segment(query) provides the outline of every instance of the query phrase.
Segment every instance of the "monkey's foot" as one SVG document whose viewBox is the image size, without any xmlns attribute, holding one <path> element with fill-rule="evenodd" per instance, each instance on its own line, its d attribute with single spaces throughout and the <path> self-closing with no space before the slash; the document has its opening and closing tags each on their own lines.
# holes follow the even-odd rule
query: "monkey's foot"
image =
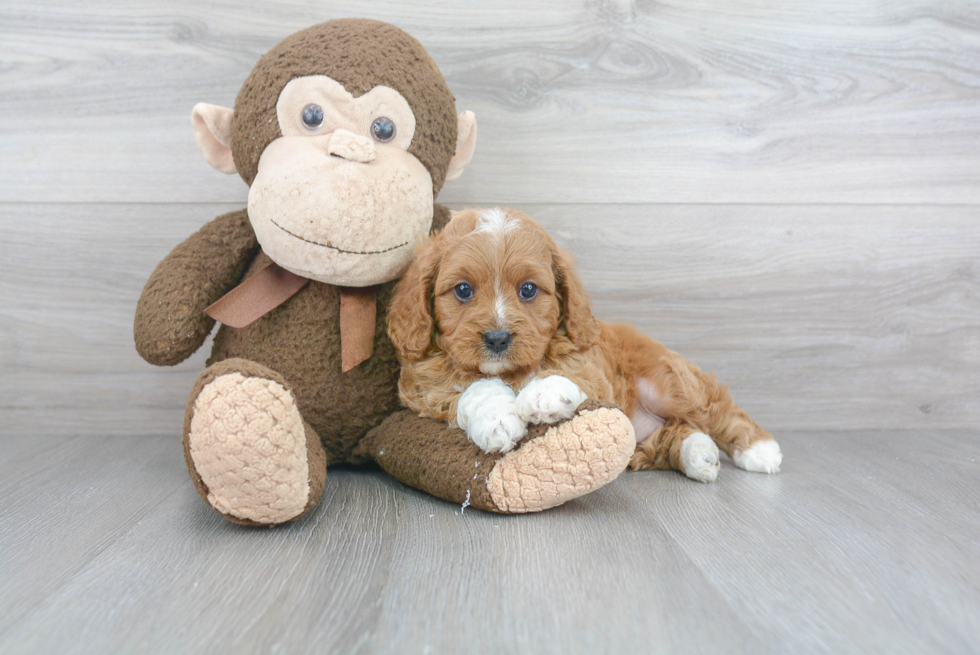
<svg viewBox="0 0 980 655">
<path fill-rule="evenodd" d="M 310 452 L 308 441 L 314 441 L 318 447 L 318 439 L 308 439 L 308 428 L 302 419 L 292 394 L 281 381 L 253 374 L 262 371 L 247 371 L 257 365 L 241 360 L 237 361 L 250 366 L 235 366 L 235 359 L 208 368 L 199 380 L 200 390 L 190 403 L 185 435 L 185 452 L 189 469 L 202 496 L 210 506 L 235 523 L 273 525 L 297 519 L 319 499 L 325 480 L 325 461 L 322 450 Z"/>
<path fill-rule="evenodd" d="M 539 426 L 538 430 L 549 428 L 539 436 L 523 441 L 517 449 L 501 457 L 491 471 L 487 481 L 490 497 L 497 511 L 508 513 L 535 512 L 551 508 L 595 490 L 613 480 L 626 468 L 636 444 L 633 427 L 626 415 L 618 409 L 586 402 L 572 418 L 552 426 Z"/>
</svg>

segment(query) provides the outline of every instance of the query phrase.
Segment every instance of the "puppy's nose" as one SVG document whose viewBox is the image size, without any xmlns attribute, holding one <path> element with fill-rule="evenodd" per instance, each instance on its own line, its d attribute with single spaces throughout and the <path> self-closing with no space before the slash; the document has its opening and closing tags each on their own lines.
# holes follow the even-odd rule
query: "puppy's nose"
<svg viewBox="0 0 980 655">
<path fill-rule="evenodd" d="M 507 350 L 511 341 L 511 333 L 503 330 L 486 331 L 483 335 L 483 339 L 486 346 L 492 353 L 499 354 Z"/>
</svg>

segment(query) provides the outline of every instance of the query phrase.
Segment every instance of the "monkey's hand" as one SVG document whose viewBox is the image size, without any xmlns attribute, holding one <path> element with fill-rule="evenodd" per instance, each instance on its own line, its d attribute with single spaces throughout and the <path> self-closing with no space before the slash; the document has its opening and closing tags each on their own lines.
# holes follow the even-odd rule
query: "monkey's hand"
<svg viewBox="0 0 980 655">
<path fill-rule="evenodd" d="M 258 244 L 244 209 L 217 217 L 175 248 L 155 269 L 145 286 L 137 305 L 134 332 L 137 351 L 148 362 L 155 365 L 176 365 L 191 355 L 201 346 L 216 322 L 203 313 L 205 309 L 239 283 L 249 263 L 258 252 Z"/>
</svg>

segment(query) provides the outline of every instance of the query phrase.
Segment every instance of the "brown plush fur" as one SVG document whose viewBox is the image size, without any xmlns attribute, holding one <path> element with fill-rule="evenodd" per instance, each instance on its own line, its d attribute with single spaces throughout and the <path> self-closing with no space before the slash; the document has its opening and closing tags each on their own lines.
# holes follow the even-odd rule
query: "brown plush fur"
<svg viewBox="0 0 980 655">
<path fill-rule="evenodd" d="M 245 328 L 237 329 L 222 325 L 216 335 L 208 366 L 236 357 L 270 368 L 289 382 L 304 417 L 322 440 L 331 464 L 346 461 L 358 439 L 399 408 L 397 393 L 398 359 L 386 332 L 386 312 L 393 290 L 394 282 L 378 286 L 378 320 L 373 357 L 347 373 L 341 373 L 338 289 L 313 280 L 286 302 Z M 265 267 L 270 261 L 258 246 L 244 210 L 218 217 L 176 248 L 157 267 L 143 291 L 137 309 L 134 331 L 138 350 L 151 364 L 174 365 L 190 356 L 204 341 L 215 322 L 204 314 L 204 309 L 246 278 Z M 439 230 L 448 222 L 449 210 L 437 204 L 432 229 Z"/>
<path fill-rule="evenodd" d="M 407 100 L 416 118 L 416 132 L 409 150 L 429 171 L 433 182 L 433 195 L 437 195 L 444 181 L 447 168 L 456 146 L 457 124 L 455 101 L 435 63 L 417 40 L 395 26 L 369 19 L 341 19 L 319 24 L 292 34 L 261 58 L 243 85 L 236 99 L 232 146 L 236 168 L 248 185 L 255 178 L 259 158 L 269 143 L 281 136 L 275 105 L 281 91 L 291 79 L 313 75 L 325 75 L 339 82 L 356 98 L 381 85 L 395 89 Z"/>
<path fill-rule="evenodd" d="M 233 150 L 236 165 L 247 183 L 253 179 L 262 150 L 280 135 L 275 104 L 283 87 L 294 77 L 317 74 L 332 76 L 357 97 L 380 83 L 396 89 L 410 102 L 418 122 L 410 151 L 429 169 L 437 192 L 455 147 L 456 128 L 455 102 L 436 66 L 418 41 L 394 26 L 370 20 L 348 19 L 319 24 L 288 37 L 261 59 L 239 92 L 233 129 Z M 394 282 L 378 286 L 374 356 L 346 374 L 341 372 L 338 289 L 313 280 L 287 301 L 244 329 L 220 326 L 208 365 L 236 357 L 267 367 L 288 380 L 304 418 L 321 437 L 330 463 L 346 461 L 358 439 L 399 408 L 396 387 L 399 362 L 386 333 L 385 317 Z M 134 332 L 138 351 L 147 361 L 159 365 L 175 365 L 200 348 L 215 323 L 203 310 L 245 279 L 271 263 L 261 250 L 244 209 L 218 217 L 172 251 L 153 272 L 138 303 Z M 435 204 L 432 231 L 440 230 L 448 220 L 449 210 Z"/>
<path fill-rule="evenodd" d="M 217 332 L 207 369 L 200 375 L 188 401 L 184 430 L 185 458 L 194 486 L 206 503 L 210 492 L 194 466 L 190 450 L 195 402 L 206 385 L 220 376 L 233 373 L 270 380 L 292 396 L 303 420 L 309 469 L 309 498 L 302 513 L 285 520 L 294 520 L 314 507 L 323 492 L 328 464 L 377 462 L 399 480 L 440 497 L 499 512 L 486 483 L 500 458 L 477 455 L 463 432 L 399 408 L 397 389 L 399 362 L 387 332 L 386 316 L 395 283 L 381 284 L 377 290 L 377 320 L 372 357 L 345 373 L 341 372 L 340 295 L 337 287 L 311 280 L 300 291 L 247 327 L 238 329 L 222 326 Z M 232 129 L 232 156 L 243 179 L 251 185 L 262 151 L 280 135 L 275 105 L 283 88 L 292 78 L 324 74 L 343 84 L 352 95 L 360 96 L 379 84 L 394 88 L 409 102 L 417 122 L 409 150 L 432 176 L 433 196 L 440 190 L 456 146 L 457 128 L 455 102 L 434 62 L 417 41 L 394 26 L 368 20 L 343 20 L 320 24 L 289 37 L 260 60 L 239 93 Z M 137 351 L 151 364 L 172 366 L 187 358 L 202 345 L 215 324 L 203 311 L 246 278 L 266 267 L 271 259 L 261 250 L 245 209 L 220 216 L 179 245 L 156 267 L 139 300 L 134 327 Z M 449 210 L 437 204 L 433 208 L 432 232 L 442 231 L 449 219 Z M 372 200 L 352 195 L 350 209 L 363 211 Z M 254 521 L 226 515 L 230 521 L 254 526 Z M 620 471 L 624 462 L 610 457 L 602 465 L 614 462 Z M 627 434 L 610 431 L 614 438 Z"/>
<path fill-rule="evenodd" d="M 183 361 L 200 348 L 216 322 L 202 311 L 241 281 L 246 269 L 260 248 L 248 220 L 247 211 L 243 209 L 219 216 L 175 248 L 154 270 L 145 286 L 137 305 L 134 335 L 137 351 L 149 363 L 160 366 L 173 366 Z"/>
<path fill-rule="evenodd" d="M 383 469 L 397 479 L 415 488 L 422 489 L 435 496 L 456 503 L 468 501 L 471 506 L 488 511 L 499 512 L 491 497 L 486 482 L 494 467 L 504 455 L 500 453 L 489 454 L 482 451 L 459 429 L 448 426 L 445 422 L 421 417 L 411 411 L 403 411 L 392 415 L 380 426 L 370 432 L 358 445 L 354 454 L 365 461 L 374 460 Z M 524 443 L 542 436 L 550 429 L 562 423 L 531 426 Z M 577 416 L 611 404 L 589 400 L 579 406 Z"/>
<path fill-rule="evenodd" d="M 498 459 L 483 456 L 475 467 L 471 445 L 463 432 L 399 409 L 397 390 L 399 363 L 387 333 L 386 311 L 395 283 L 379 285 L 373 356 L 345 374 L 341 370 L 338 287 L 311 280 L 295 295 L 244 329 L 219 328 L 207 367 L 189 397 L 184 433 L 186 449 L 195 401 L 206 383 L 228 372 L 271 380 L 290 392 L 303 419 L 310 472 L 310 496 L 304 513 L 315 505 L 323 491 L 327 464 L 377 462 L 399 479 L 438 496 L 462 503 L 464 491 L 474 507 L 499 512 L 486 488 L 486 477 Z M 289 37 L 260 60 L 239 94 L 232 130 L 232 152 L 237 169 L 248 184 L 254 179 L 262 151 L 280 135 L 275 106 L 282 89 L 294 77 L 324 74 L 339 82 L 356 97 L 380 84 L 394 88 L 408 101 L 416 118 L 416 129 L 409 150 L 431 174 L 434 196 L 441 187 L 456 146 L 457 122 L 454 100 L 435 64 L 417 41 L 394 26 L 369 20 L 341 20 L 318 25 Z M 155 268 L 138 303 L 133 332 L 138 352 L 153 365 L 176 365 L 201 347 L 215 323 L 203 311 L 246 278 L 264 268 L 271 259 L 260 249 L 246 209 L 220 216 L 179 245 Z M 207 503 L 209 492 L 185 450 L 187 465 L 196 489 Z M 435 204 L 431 231 L 442 230 L 449 220 L 449 210 Z M 350 198 L 353 210 L 370 206 L 369 199 Z M 247 524 L 253 522 L 229 516 L 230 521 Z"/>
<path fill-rule="evenodd" d="M 725 387 L 718 384 L 713 374 L 703 374 L 697 366 L 627 324 L 598 323 L 591 313 L 591 304 L 570 258 L 541 226 L 522 213 L 510 210 L 504 220 L 473 209 L 456 215 L 445 231 L 423 246 L 416 261 L 399 284 L 389 312 L 389 331 L 404 365 L 398 388 L 403 404 L 425 416 L 449 422 L 455 421 L 457 403 L 462 391 L 491 371 L 518 392 L 530 380 L 559 374 L 575 382 L 588 397 L 618 404 L 638 427 L 648 426 L 647 434 L 637 434 L 638 445 L 630 466 L 634 468 L 683 468 L 679 452 L 680 442 L 693 431 L 707 432 L 729 456 L 760 440 L 773 438 L 735 404 Z M 501 355 L 490 354 L 483 341 L 484 331 L 505 328 L 513 335 L 510 347 Z M 452 289 L 464 281 L 475 291 L 471 299 L 460 302 Z M 517 291 L 529 280 L 539 287 L 533 300 L 521 300 Z"/>
</svg>

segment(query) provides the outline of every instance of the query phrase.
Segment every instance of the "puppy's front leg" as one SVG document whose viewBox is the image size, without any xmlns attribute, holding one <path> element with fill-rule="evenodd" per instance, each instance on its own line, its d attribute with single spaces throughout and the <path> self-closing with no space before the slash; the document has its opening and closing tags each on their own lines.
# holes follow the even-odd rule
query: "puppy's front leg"
<svg viewBox="0 0 980 655">
<path fill-rule="evenodd" d="M 563 376 L 551 375 L 546 377 L 533 380 L 524 387 L 516 398 L 517 414 L 526 422 L 535 424 L 552 423 L 572 417 L 579 405 L 588 398 L 575 382 Z"/>
<path fill-rule="evenodd" d="M 470 440 L 487 453 L 510 451 L 527 433 L 527 422 L 517 415 L 514 391 L 499 379 L 478 380 L 470 385 L 460 397 L 457 406 L 457 423 L 467 434 Z"/>
</svg>

